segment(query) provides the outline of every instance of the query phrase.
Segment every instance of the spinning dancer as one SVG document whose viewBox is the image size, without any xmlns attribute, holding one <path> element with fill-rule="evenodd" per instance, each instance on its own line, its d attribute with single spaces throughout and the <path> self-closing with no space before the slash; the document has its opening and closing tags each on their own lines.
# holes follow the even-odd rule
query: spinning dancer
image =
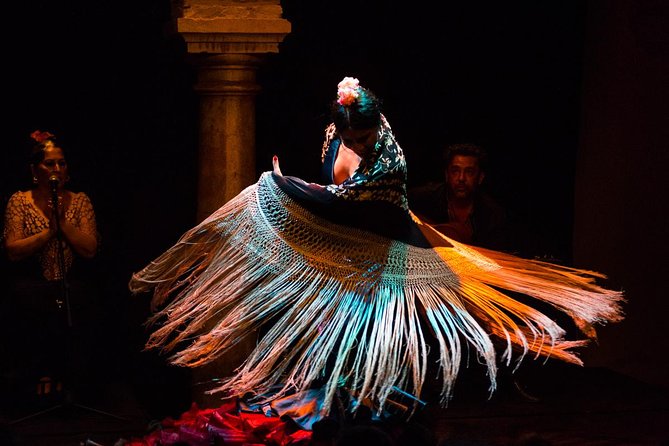
<svg viewBox="0 0 669 446">
<path fill-rule="evenodd" d="M 551 357 L 577 364 L 581 362 L 573 350 L 595 336 L 593 324 L 620 321 L 622 294 L 595 284 L 600 274 L 472 247 L 448 238 L 412 214 L 407 203 L 405 158 L 375 95 L 349 76 L 339 82 L 337 99 L 332 104 L 333 123 L 326 128 L 322 156 L 328 184 L 321 185 L 282 175 L 277 157 L 273 161 L 274 168 L 194 228 L 131 279 L 129 288 L 135 293 L 152 290 L 155 313 L 149 321 L 156 324 L 146 346 L 173 352 L 173 364 L 196 367 L 221 357 L 245 334 L 262 326 L 264 334 L 243 364 L 218 387 L 209 391 L 228 396 L 254 395 L 281 415 L 293 415 L 306 430 L 317 418 L 331 414 L 342 393 L 350 398 L 344 406 L 354 412 L 364 403 L 380 415 L 399 393 L 420 398 L 428 367 L 428 342 L 439 347 L 441 403 L 447 405 L 466 349 L 477 353 L 487 370 L 493 392 L 499 363 L 514 366 L 527 355 Z M 551 305 L 570 316 L 586 335 L 581 339 L 565 340 L 565 330 L 535 308 L 510 296 L 505 290 Z"/>
</svg>

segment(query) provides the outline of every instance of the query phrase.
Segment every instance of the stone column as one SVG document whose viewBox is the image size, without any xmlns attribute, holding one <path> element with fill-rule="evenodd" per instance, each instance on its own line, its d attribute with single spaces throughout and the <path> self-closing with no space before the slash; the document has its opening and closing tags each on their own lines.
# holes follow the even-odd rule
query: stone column
<svg viewBox="0 0 669 446">
<path fill-rule="evenodd" d="M 278 45 L 290 31 L 290 23 L 281 17 L 282 10 L 278 0 L 182 0 L 180 4 L 174 2 L 176 32 L 184 38 L 189 56 L 197 68 L 198 80 L 195 89 L 200 96 L 199 166 L 197 219 L 198 223 L 255 180 L 255 96 L 261 88 L 256 84 L 256 69 L 265 54 L 278 52 Z"/>
<path fill-rule="evenodd" d="M 197 222 L 201 221 L 246 187 L 256 181 L 255 162 L 255 97 L 261 88 L 256 83 L 256 70 L 264 54 L 278 52 L 278 45 L 290 31 L 290 23 L 281 18 L 282 10 L 278 0 L 174 0 L 173 5 L 175 31 L 184 38 L 189 58 L 197 70 L 197 82 L 194 88 L 200 99 L 199 134 L 199 164 Z M 256 342 L 257 333 L 249 333 L 231 351 L 211 364 L 193 370 L 193 382 L 201 383 L 228 376 L 249 354 Z M 204 394 L 214 384 L 193 386 L 193 400 L 201 407 L 219 407 L 221 396 Z"/>
<path fill-rule="evenodd" d="M 242 54 L 223 54 L 202 58 L 198 65 L 198 81 L 194 88 L 200 96 L 199 137 L 199 166 L 197 220 L 201 221 L 255 180 L 255 96 L 260 88 L 255 82 L 255 70 L 259 61 L 257 56 Z"/>
</svg>

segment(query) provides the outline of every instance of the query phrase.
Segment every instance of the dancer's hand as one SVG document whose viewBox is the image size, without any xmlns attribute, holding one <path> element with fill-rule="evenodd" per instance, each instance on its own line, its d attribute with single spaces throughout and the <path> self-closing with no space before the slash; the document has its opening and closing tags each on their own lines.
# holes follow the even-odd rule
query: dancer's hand
<svg viewBox="0 0 669 446">
<path fill-rule="evenodd" d="M 283 176 L 279 165 L 279 161 L 277 156 L 275 155 L 272 160 L 274 174 L 281 176 Z"/>
</svg>

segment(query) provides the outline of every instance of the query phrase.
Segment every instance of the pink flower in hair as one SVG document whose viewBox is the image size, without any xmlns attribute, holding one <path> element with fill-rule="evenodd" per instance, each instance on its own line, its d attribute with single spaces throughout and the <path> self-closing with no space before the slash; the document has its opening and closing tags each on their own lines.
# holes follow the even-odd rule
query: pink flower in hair
<svg viewBox="0 0 669 446">
<path fill-rule="evenodd" d="M 50 138 L 54 137 L 54 135 L 49 132 L 43 132 L 39 130 L 36 130 L 30 134 L 31 138 L 37 142 L 40 143 Z"/>
<path fill-rule="evenodd" d="M 357 78 L 349 77 L 345 77 L 338 85 L 338 97 L 337 101 L 340 105 L 347 106 L 351 105 L 358 98 L 359 94 L 359 81 Z"/>
</svg>

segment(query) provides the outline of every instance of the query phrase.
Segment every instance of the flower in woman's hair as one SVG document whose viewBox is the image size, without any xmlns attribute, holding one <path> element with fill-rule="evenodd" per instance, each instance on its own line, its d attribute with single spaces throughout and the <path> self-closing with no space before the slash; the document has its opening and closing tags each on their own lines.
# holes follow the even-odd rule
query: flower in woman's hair
<svg viewBox="0 0 669 446">
<path fill-rule="evenodd" d="M 350 77 L 345 77 L 338 85 L 338 97 L 337 101 L 340 105 L 347 106 L 351 105 L 359 96 L 359 79 Z"/>
<path fill-rule="evenodd" d="M 54 135 L 49 132 L 43 132 L 39 130 L 35 130 L 35 131 L 30 134 L 32 135 L 30 135 L 32 139 L 39 143 L 44 142 L 44 141 L 54 137 Z"/>
<path fill-rule="evenodd" d="M 349 77 L 344 77 L 344 79 L 343 80 L 339 82 L 338 87 L 339 89 L 348 88 L 355 89 L 359 88 L 359 81 L 357 78 Z"/>
</svg>

